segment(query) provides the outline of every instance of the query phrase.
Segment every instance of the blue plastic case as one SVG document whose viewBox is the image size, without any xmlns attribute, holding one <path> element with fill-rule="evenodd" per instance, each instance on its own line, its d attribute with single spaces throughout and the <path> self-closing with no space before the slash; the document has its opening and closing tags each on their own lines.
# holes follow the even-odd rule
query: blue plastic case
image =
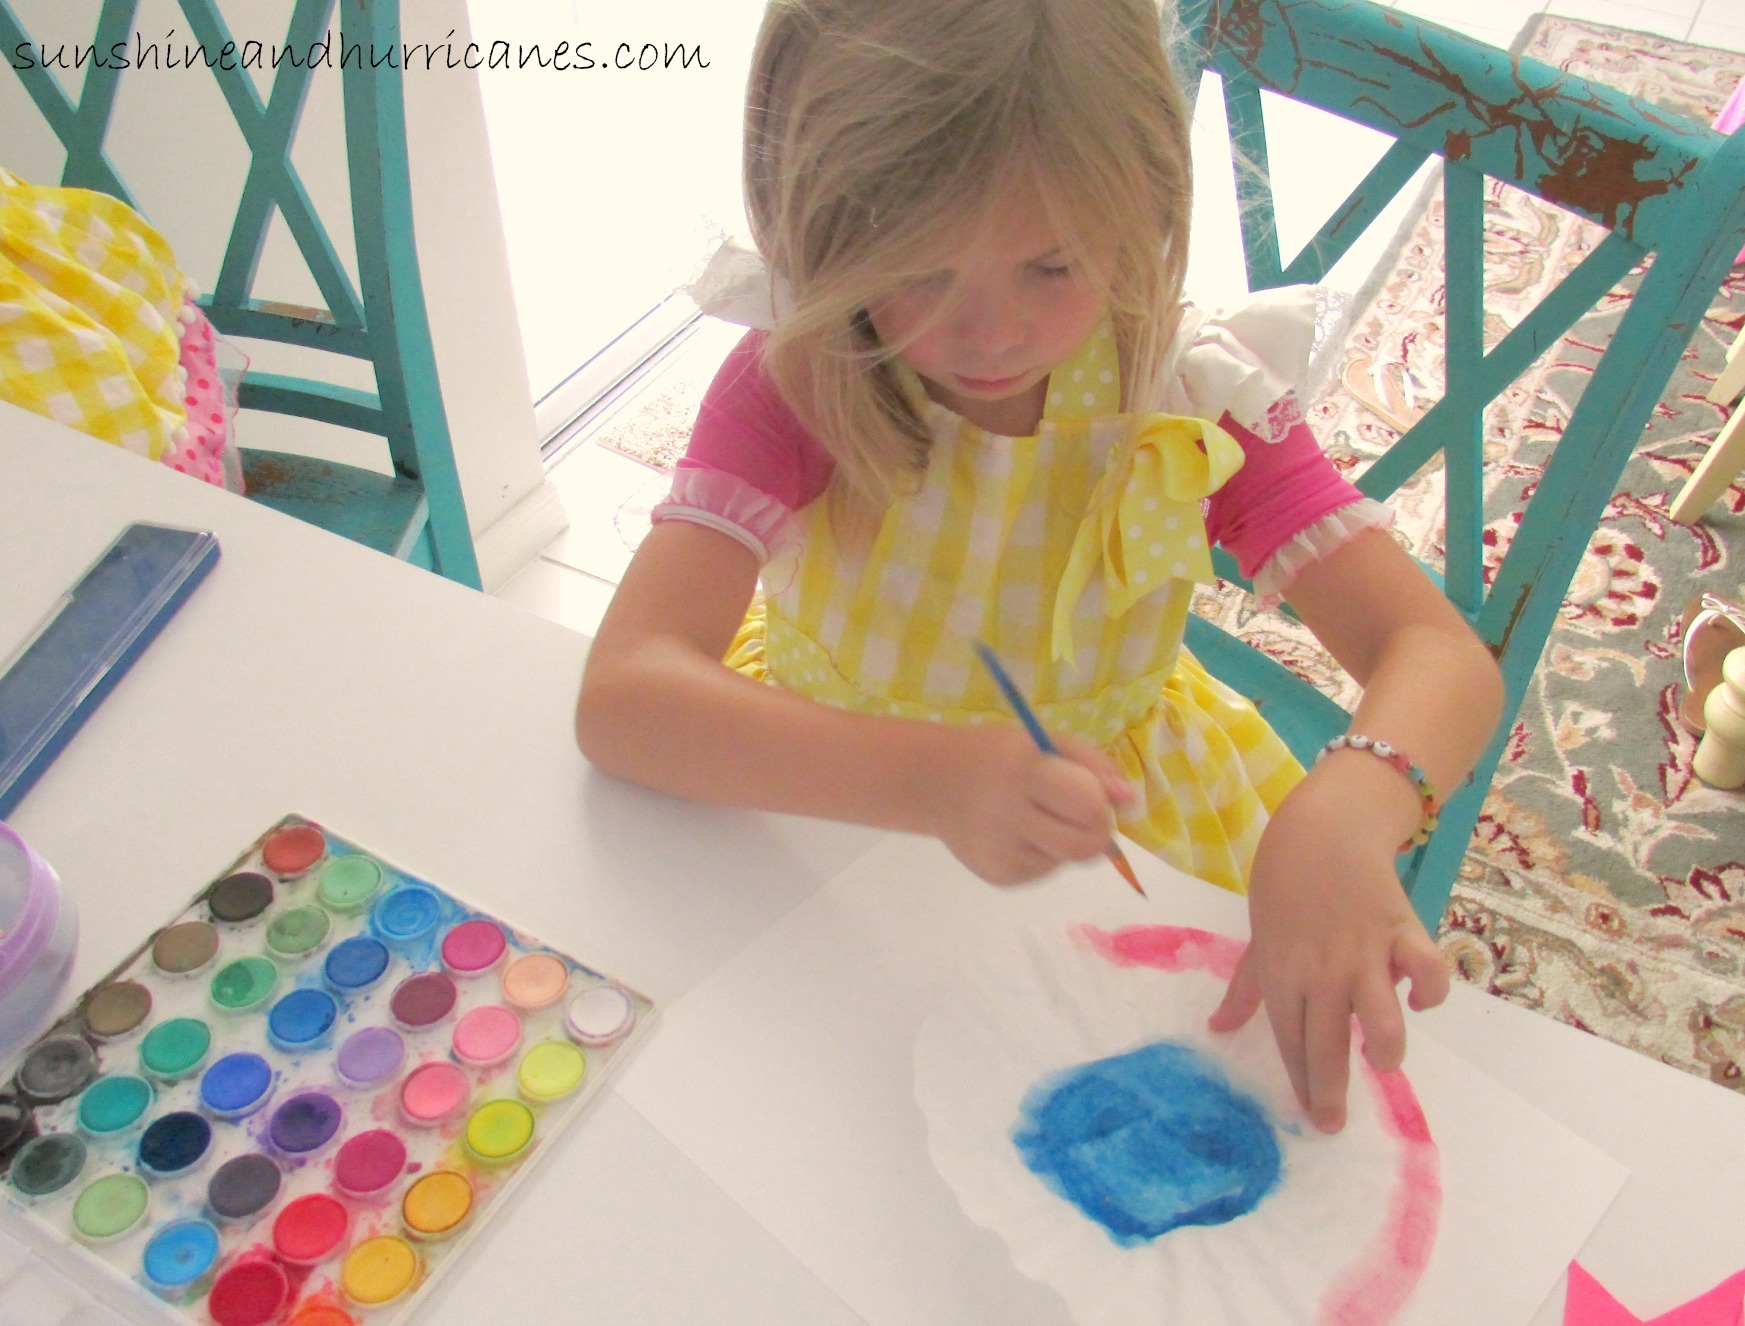
<svg viewBox="0 0 1745 1326">
<path fill-rule="evenodd" d="M 46 616 L 40 627 L 6 661 L 0 675 L 0 819 L 4 819 L 218 559 L 218 540 L 212 533 L 136 522 L 126 529 Z"/>
</svg>

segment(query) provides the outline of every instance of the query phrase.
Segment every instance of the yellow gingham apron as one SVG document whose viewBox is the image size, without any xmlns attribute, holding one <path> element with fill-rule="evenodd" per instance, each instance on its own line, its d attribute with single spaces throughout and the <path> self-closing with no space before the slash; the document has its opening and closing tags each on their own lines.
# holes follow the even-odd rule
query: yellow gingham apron
<svg viewBox="0 0 1745 1326">
<path fill-rule="evenodd" d="M 178 317 L 188 288 L 169 246 L 139 215 L 112 196 L 90 190 L 31 185 L 0 168 L 0 398 L 156 461 L 177 445 L 176 431 L 188 422 L 177 372 L 181 360 Z"/>
<path fill-rule="evenodd" d="M 726 659 L 737 670 L 847 710 L 956 723 L 1012 722 L 1012 715 L 971 649 L 979 637 L 999 656 L 1048 729 L 1086 738 L 1109 754 L 1140 796 L 1119 825 L 1129 837 L 1183 871 L 1241 892 L 1266 819 L 1303 771 L 1251 704 L 1211 677 L 1180 645 L 1194 582 L 1213 578 L 1200 502 L 1243 463 L 1239 445 L 1214 423 L 1168 415 L 1122 415 L 1115 341 L 1106 323 L 1053 374 L 1039 434 L 1018 440 L 990 434 L 929 400 L 923 408 L 935 440 L 917 491 L 893 501 L 867 547 L 842 546 L 833 535 L 831 491 L 798 513 L 805 539 L 792 580 L 749 614 Z"/>
</svg>

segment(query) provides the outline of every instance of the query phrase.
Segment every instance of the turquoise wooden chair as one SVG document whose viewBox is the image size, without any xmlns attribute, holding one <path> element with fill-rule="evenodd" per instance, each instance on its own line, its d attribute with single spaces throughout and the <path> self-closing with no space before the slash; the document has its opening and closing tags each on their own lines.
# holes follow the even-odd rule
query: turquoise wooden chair
<svg viewBox="0 0 1745 1326">
<path fill-rule="evenodd" d="M 1261 168 L 1236 172 L 1249 283 L 1253 289 L 1319 281 L 1431 155 L 1442 158 L 1446 209 L 1447 377 L 1443 398 L 1356 481 L 1365 494 L 1383 500 L 1440 454 L 1445 464 L 1447 523 L 1443 589 L 1497 656 L 1506 684 L 1504 719 L 1469 784 L 1449 797 L 1431 841 L 1401 862 L 1401 875 L 1422 921 L 1436 931 L 1508 733 L 1581 557 L 1640 434 L 1745 233 L 1745 131 L 1730 138 L 1606 88 L 1365 0 L 1183 0 L 1183 62 L 1190 88 L 1205 68 L 1222 76 L 1233 155 Z M 1585 391 L 1489 585 L 1483 576 L 1481 420 L 1484 408 L 1633 268 L 1652 256 L 1652 264 Z M 1393 137 L 1394 142 L 1299 254 L 1284 263 L 1276 230 L 1261 107 L 1262 89 L 1342 116 Z M 1483 348 L 1483 189 L 1488 175 L 1606 226 L 1610 233 L 1539 307 L 1487 354 Z M 1210 623 L 1195 618 L 1186 642 L 1209 669 L 1252 699 L 1305 763 L 1350 717 L 1319 691 Z M 1219 574 L 1242 581 L 1227 556 Z"/>
<path fill-rule="evenodd" d="M 454 461 L 426 314 L 414 236 L 399 62 L 351 61 L 342 72 L 347 163 L 359 281 L 354 287 L 290 157 L 312 74 L 305 62 L 279 64 L 265 103 L 233 55 L 209 69 L 252 155 L 215 288 L 200 301 L 220 332 L 364 360 L 375 370 L 373 393 L 310 378 L 249 370 L 240 385 L 239 406 L 338 425 L 383 438 L 392 472 L 243 447 L 245 484 L 251 499 L 476 588 L 479 571 Z M 62 184 L 105 191 L 139 209 L 134 197 L 105 152 L 123 71 L 88 65 L 76 102 L 41 65 L 14 69 L 32 100 L 67 152 Z M 327 306 L 316 310 L 257 298 L 253 293 L 269 224 L 276 212 L 283 217 Z M 340 10 L 339 49 L 396 50 L 400 42 L 399 0 L 347 0 Z M 297 0 L 284 40 L 292 50 L 306 51 L 328 33 L 336 0 Z M 233 38 L 213 0 L 179 0 L 194 41 L 216 57 Z M 92 42 L 99 53 L 131 41 L 139 0 L 104 0 Z M 7 0 L 0 0 L 0 43 L 8 52 L 31 39 Z"/>
</svg>

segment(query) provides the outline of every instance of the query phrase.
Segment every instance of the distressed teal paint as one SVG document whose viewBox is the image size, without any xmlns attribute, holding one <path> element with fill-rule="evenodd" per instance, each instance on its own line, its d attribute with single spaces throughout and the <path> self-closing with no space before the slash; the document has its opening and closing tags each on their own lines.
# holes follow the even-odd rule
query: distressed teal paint
<svg viewBox="0 0 1745 1326">
<path fill-rule="evenodd" d="M 1616 91 L 1365 0 L 1182 0 L 1177 62 L 1193 89 L 1203 68 L 1223 77 L 1232 136 L 1247 159 L 1267 159 L 1258 96 L 1263 89 L 1367 125 L 1396 139 L 1381 162 L 1334 211 L 1302 252 L 1286 262 L 1279 252 L 1269 182 L 1242 177 L 1245 251 L 1254 288 L 1317 279 L 1406 182 L 1426 154 L 1443 158 L 1447 185 L 1448 380 L 1441 400 L 1357 481 L 1364 493 L 1384 500 L 1427 464 L 1442 458 L 1448 485 L 1449 547 L 1444 589 L 1498 658 L 1506 686 L 1504 718 L 1469 783 L 1449 798 L 1430 844 L 1402 860 L 1401 875 L 1425 924 L 1437 927 L 1510 728 L 1575 570 L 1645 422 L 1745 234 L 1745 131 L 1729 137 Z M 1631 269 L 1651 257 L 1653 262 L 1572 417 L 1490 585 L 1482 573 L 1482 411 Z M 1487 354 L 1483 349 L 1483 191 L 1487 178 L 1499 179 L 1602 224 L 1611 232 L 1553 294 Z M 1190 619 L 1187 644 L 1213 672 L 1251 697 L 1305 762 L 1350 716 L 1292 674 L 1204 621 Z M 1219 574 L 1239 580 L 1229 559 L 1218 557 Z"/>
</svg>

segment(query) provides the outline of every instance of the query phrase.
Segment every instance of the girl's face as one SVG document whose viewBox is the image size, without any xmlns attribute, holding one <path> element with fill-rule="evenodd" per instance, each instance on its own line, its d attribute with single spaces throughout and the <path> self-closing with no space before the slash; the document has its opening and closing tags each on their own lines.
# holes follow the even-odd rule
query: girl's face
<svg viewBox="0 0 1745 1326">
<path fill-rule="evenodd" d="M 1111 246 L 1086 247 L 1061 238 L 1030 190 L 1015 191 L 965 241 L 946 266 L 867 308 L 874 328 L 883 344 L 900 347 L 900 359 L 919 375 L 930 398 L 979 426 L 1008 437 L 1033 435 L 1041 419 L 1049 375 L 1098 327 L 1108 307 Z"/>
</svg>

